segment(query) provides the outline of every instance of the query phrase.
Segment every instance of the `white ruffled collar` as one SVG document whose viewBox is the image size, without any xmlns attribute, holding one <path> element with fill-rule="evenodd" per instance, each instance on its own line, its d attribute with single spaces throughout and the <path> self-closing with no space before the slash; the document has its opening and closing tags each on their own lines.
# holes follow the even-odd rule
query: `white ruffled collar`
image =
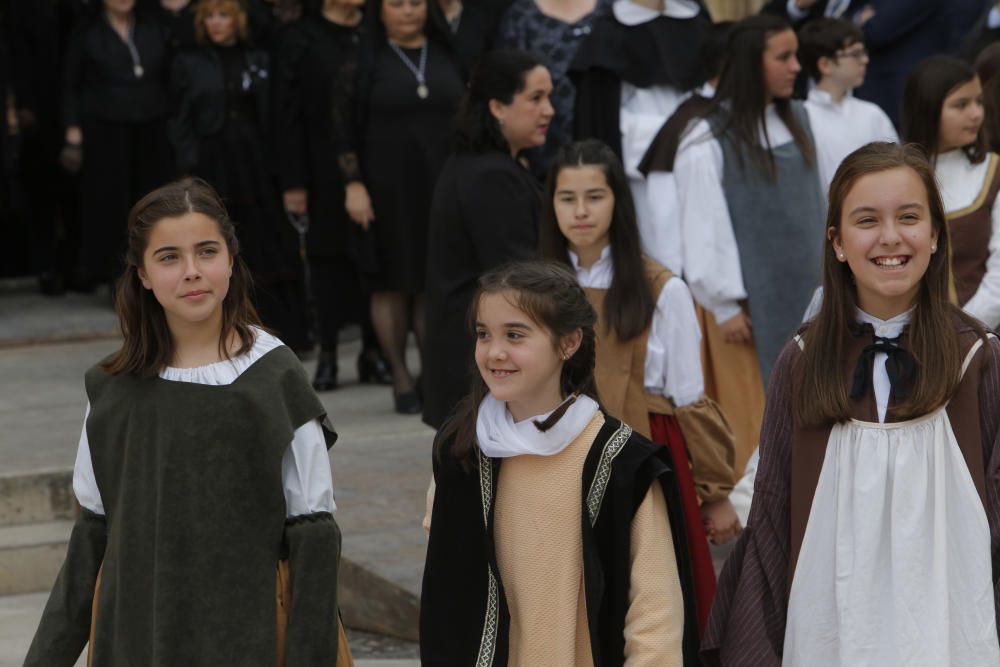
<svg viewBox="0 0 1000 667">
<path fill-rule="evenodd" d="M 283 344 L 281 340 L 259 328 L 254 327 L 255 341 L 251 349 L 247 352 L 230 359 L 190 368 L 182 368 L 167 366 L 159 373 L 159 377 L 165 380 L 207 385 L 227 385 L 232 383 L 246 370 L 267 353 Z"/>
<path fill-rule="evenodd" d="M 527 454 L 545 456 L 557 455 L 577 438 L 590 423 L 599 409 L 597 402 L 586 396 L 579 396 L 555 425 L 546 432 L 542 432 L 535 426 L 534 421 L 543 421 L 555 410 L 516 423 L 505 404 L 488 393 L 479 406 L 476 429 L 479 447 L 486 456 L 493 458 L 506 458 Z"/>
<path fill-rule="evenodd" d="M 906 311 L 887 320 L 883 320 L 856 307 L 856 317 L 858 322 L 871 325 L 876 335 L 883 338 L 895 338 L 900 335 L 905 327 L 910 323 L 915 306 Z"/>
</svg>

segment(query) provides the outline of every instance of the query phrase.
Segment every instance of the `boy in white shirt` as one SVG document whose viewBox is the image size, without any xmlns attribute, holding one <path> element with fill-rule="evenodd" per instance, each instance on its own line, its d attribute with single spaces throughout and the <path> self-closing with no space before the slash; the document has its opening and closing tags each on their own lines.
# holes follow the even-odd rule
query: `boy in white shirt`
<svg viewBox="0 0 1000 667">
<path fill-rule="evenodd" d="M 864 82 L 868 60 L 862 30 L 846 19 L 823 18 L 808 23 L 798 31 L 800 63 L 814 84 L 805 103 L 816 145 L 819 176 L 825 194 L 840 163 L 849 153 L 873 141 L 898 142 L 898 135 L 889 118 L 877 105 L 854 97 L 851 91 Z"/>
</svg>

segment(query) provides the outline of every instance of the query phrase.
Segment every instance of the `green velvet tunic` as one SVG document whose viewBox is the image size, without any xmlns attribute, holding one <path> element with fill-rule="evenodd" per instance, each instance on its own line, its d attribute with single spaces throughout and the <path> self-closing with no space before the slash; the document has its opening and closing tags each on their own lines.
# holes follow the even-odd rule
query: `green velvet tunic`
<svg viewBox="0 0 1000 667">
<path fill-rule="evenodd" d="M 94 525 L 102 518 L 86 513 L 75 532 L 96 534 L 74 540 L 25 664 L 72 664 L 79 652 L 80 624 L 91 620 L 83 610 L 89 580 L 96 578 L 93 566 L 103 564 L 91 649 L 95 666 L 276 665 L 276 561 L 291 554 L 294 604 L 289 622 L 289 656 L 299 655 L 301 665 L 336 651 L 336 563 L 339 556 L 339 532 L 329 513 L 311 515 L 307 521 L 287 521 L 281 473 L 282 458 L 297 428 L 316 418 L 325 421 L 325 411 L 294 354 L 284 345 L 268 352 L 229 385 L 205 385 L 123 375 L 111 376 L 96 366 L 85 375 L 91 409 L 86 426 L 96 480 L 105 509 L 103 537 Z M 336 435 L 327 427 L 327 444 L 332 445 Z M 104 539 L 103 558 L 94 545 Z"/>
</svg>

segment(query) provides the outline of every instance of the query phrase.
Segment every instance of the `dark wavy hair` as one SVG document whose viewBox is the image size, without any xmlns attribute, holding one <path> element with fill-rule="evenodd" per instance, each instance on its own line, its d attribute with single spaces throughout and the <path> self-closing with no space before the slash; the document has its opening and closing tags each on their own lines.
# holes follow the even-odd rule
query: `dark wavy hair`
<svg viewBox="0 0 1000 667">
<path fill-rule="evenodd" d="M 600 168 L 614 197 L 613 217 L 609 231 L 610 249 L 614 272 L 611 284 L 604 302 L 604 325 L 623 341 L 631 340 L 640 335 L 650 324 L 655 307 L 655 301 L 646 273 L 633 198 L 624 168 L 612 149 L 599 140 L 589 139 L 564 146 L 557 153 L 549 169 L 539 228 L 539 244 L 541 257 L 571 266 L 568 254 L 568 242 L 559 227 L 554 205 L 558 178 L 563 169 L 582 166 L 595 166 Z"/>
<path fill-rule="evenodd" d="M 937 251 L 931 255 L 927 270 L 922 278 L 909 331 L 910 350 L 917 362 L 912 389 L 905 401 L 896 408 L 901 419 L 911 419 L 927 414 L 948 401 L 958 387 L 963 356 L 955 329 L 956 319 L 968 325 L 985 341 L 985 331 L 979 322 L 959 309 L 949 299 L 951 240 L 943 203 L 935 181 L 934 171 L 920 146 L 875 142 L 856 150 L 843 160 L 831 182 L 827 224 L 835 239 L 839 235 L 845 218 L 844 202 L 857 181 L 867 175 L 902 168 L 910 169 L 920 178 L 926 191 L 932 227 L 937 233 Z M 857 297 L 854 277 L 848 264 L 837 259 L 832 240 L 825 240 L 823 267 L 823 297 L 820 311 L 804 333 L 806 343 L 795 369 L 795 413 L 802 426 L 816 426 L 849 420 L 851 414 L 851 403 L 842 370 L 853 360 L 847 358 L 845 335 L 855 320 Z"/>
<path fill-rule="evenodd" d="M 494 99 L 504 104 L 510 104 L 516 94 L 525 89 L 527 73 L 539 66 L 544 66 L 543 61 L 536 55 L 516 49 L 500 49 L 485 54 L 473 69 L 466 92 L 461 101 L 455 122 L 455 148 L 457 152 L 478 153 L 496 151 L 508 153 L 509 146 L 500 129 L 498 122 L 489 109 L 489 102 Z"/>
<path fill-rule="evenodd" d="M 581 344 L 575 353 L 563 363 L 560 378 L 560 387 L 563 398 L 572 394 L 585 395 L 599 402 L 594 372 L 596 357 L 596 314 L 571 270 L 556 262 L 533 260 L 511 263 L 490 271 L 480 278 L 478 291 L 472 301 L 469 313 L 469 327 L 474 332 L 480 302 L 485 295 L 506 294 L 513 305 L 522 311 L 534 322 L 549 332 L 554 346 L 562 339 L 578 330 L 582 332 Z M 435 455 L 440 457 L 451 440 L 450 453 L 467 468 L 475 467 L 476 427 L 479 406 L 489 391 L 484 379 L 476 372 L 469 392 L 459 403 L 455 412 L 442 427 L 436 439 Z M 539 428 L 546 431 L 562 416 L 563 411 L 556 410 Z"/>
<path fill-rule="evenodd" d="M 913 69 L 906 83 L 901 103 L 900 136 L 903 141 L 916 143 L 925 150 L 932 165 L 935 163 L 940 139 L 940 122 L 944 101 L 955 88 L 977 78 L 976 70 L 968 62 L 952 56 L 936 55 L 923 60 Z M 962 149 L 973 164 L 981 163 L 987 156 L 984 122 L 975 141 Z"/>
<path fill-rule="evenodd" d="M 244 354 L 252 348 L 256 338 L 252 328 L 262 326 L 251 299 L 252 281 L 250 272 L 239 254 L 239 245 L 234 226 L 216 191 L 206 182 L 197 178 L 184 178 L 154 190 L 134 205 L 129 214 L 127 232 L 126 268 L 116 287 L 115 306 L 123 339 L 122 347 L 100 366 L 108 373 L 154 376 L 171 362 L 174 352 L 174 343 L 163 308 L 151 290 L 144 288 L 138 275 L 152 230 L 161 220 L 178 217 L 190 213 L 199 213 L 213 220 L 216 224 L 233 262 L 229 288 L 222 305 L 222 323 L 219 340 L 219 351 L 225 359 L 231 356 L 227 344 L 235 333 L 240 343 L 236 355 Z"/>
<path fill-rule="evenodd" d="M 741 20 L 733 26 L 729 41 L 728 56 L 724 62 L 718 89 L 706 116 L 722 111 L 726 113 L 726 120 L 719 133 L 732 132 L 740 161 L 744 163 L 748 155 L 770 180 L 776 179 L 776 167 L 772 148 L 769 143 L 762 143 L 759 136 L 762 127 L 766 129 L 764 122 L 768 98 L 763 69 L 763 58 L 769 38 L 792 29 L 788 22 L 776 16 L 761 14 Z M 799 124 L 792 111 L 790 98 L 773 98 L 775 110 L 791 134 L 796 145 L 809 165 L 815 163 L 815 150 L 806 129 Z"/>
</svg>

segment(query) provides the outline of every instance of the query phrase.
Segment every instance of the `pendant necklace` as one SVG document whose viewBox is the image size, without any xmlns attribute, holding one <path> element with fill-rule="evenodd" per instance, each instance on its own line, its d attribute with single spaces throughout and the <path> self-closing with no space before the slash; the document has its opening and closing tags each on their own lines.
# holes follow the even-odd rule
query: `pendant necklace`
<svg viewBox="0 0 1000 667">
<path fill-rule="evenodd" d="M 427 40 L 425 39 L 420 49 L 419 66 L 415 66 L 401 48 L 391 41 L 387 42 L 406 66 L 414 75 L 417 81 L 418 85 L 416 89 L 417 96 L 421 99 L 426 99 L 429 95 L 429 89 L 425 81 L 425 74 L 427 55 Z"/>
</svg>

